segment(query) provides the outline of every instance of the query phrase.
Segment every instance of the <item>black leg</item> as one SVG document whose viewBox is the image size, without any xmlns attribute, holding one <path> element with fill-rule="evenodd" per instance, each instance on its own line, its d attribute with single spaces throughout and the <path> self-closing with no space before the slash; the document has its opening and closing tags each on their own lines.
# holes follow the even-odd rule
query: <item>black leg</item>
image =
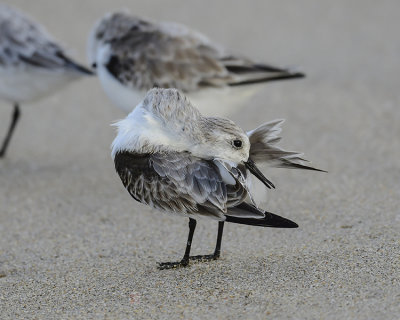
<svg viewBox="0 0 400 320">
<path fill-rule="evenodd" d="M 202 261 L 211 260 L 215 260 L 219 258 L 220 256 L 221 246 L 223 231 L 224 225 L 224 221 L 220 221 L 218 226 L 218 230 L 217 241 L 214 253 L 210 255 L 203 255 L 191 256 L 190 259 L 193 260 L 198 260 Z"/>
<path fill-rule="evenodd" d="M 216 259 L 220 257 L 221 246 L 223 231 L 224 225 L 224 221 L 220 221 L 219 224 L 218 229 L 218 233 L 216 246 L 214 254 L 215 258 Z"/>
<path fill-rule="evenodd" d="M 5 156 L 6 151 L 10 140 L 12 135 L 15 128 L 20 115 L 20 111 L 19 106 L 17 103 L 14 106 L 14 110 L 12 118 L 11 123 L 6 136 L 3 142 L 2 149 L 1 147 L 0 154 L 0 158 Z"/>
<path fill-rule="evenodd" d="M 189 262 L 189 258 L 191 247 L 193 235 L 196 227 L 196 220 L 194 219 L 189 218 L 189 233 L 188 237 L 187 244 L 184 256 L 182 260 L 178 262 L 169 262 L 161 263 L 159 264 L 159 268 L 160 270 L 180 267 L 184 267 L 188 266 Z"/>
</svg>

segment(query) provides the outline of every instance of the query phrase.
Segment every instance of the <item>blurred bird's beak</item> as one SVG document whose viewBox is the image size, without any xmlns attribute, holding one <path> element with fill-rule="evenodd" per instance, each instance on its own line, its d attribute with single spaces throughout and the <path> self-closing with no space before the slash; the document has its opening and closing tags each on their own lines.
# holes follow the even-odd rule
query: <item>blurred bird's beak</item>
<svg viewBox="0 0 400 320">
<path fill-rule="evenodd" d="M 264 176 L 262 172 L 257 168 L 253 160 L 249 159 L 248 160 L 245 164 L 246 168 L 256 177 L 268 188 L 271 189 L 271 188 L 275 188 L 274 184 Z"/>
</svg>

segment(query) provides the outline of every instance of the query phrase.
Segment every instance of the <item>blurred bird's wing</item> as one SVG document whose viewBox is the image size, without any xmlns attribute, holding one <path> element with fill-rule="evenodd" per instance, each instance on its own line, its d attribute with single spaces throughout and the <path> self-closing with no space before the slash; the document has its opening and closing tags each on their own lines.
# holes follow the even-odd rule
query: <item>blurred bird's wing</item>
<svg viewBox="0 0 400 320">
<path fill-rule="evenodd" d="M 251 131 L 247 132 L 250 142 L 250 154 L 249 158 L 258 163 L 266 163 L 274 167 L 297 169 L 302 169 L 320 171 L 324 171 L 304 164 L 307 160 L 303 159 L 301 153 L 289 151 L 286 151 L 275 145 L 282 139 L 278 136 L 282 130 L 281 125 L 285 120 L 279 119 L 281 120 L 276 120 L 266 123 Z"/>
<path fill-rule="evenodd" d="M 147 90 L 153 87 L 174 88 L 187 92 L 194 91 L 204 87 L 216 87 L 247 84 L 272 80 L 287 78 L 303 77 L 303 74 L 256 63 L 227 53 L 221 48 L 214 44 L 203 35 L 179 24 L 171 23 L 154 24 L 131 16 L 131 24 L 128 28 L 124 25 L 124 29 L 129 31 L 113 34 L 112 38 L 105 40 L 111 47 L 109 60 L 105 63 L 108 70 L 115 78 L 125 85 L 143 90 Z M 126 24 L 126 16 L 121 16 L 121 20 Z"/>
<path fill-rule="evenodd" d="M 49 35 L 44 28 L 19 12 L 5 5 L 0 5 L 0 64 L 3 68 L 12 67 L 20 67 L 29 66 L 54 71 L 68 71 L 86 74 L 92 74 L 92 72 L 84 67 L 74 62 L 66 56 L 64 51 Z"/>
</svg>

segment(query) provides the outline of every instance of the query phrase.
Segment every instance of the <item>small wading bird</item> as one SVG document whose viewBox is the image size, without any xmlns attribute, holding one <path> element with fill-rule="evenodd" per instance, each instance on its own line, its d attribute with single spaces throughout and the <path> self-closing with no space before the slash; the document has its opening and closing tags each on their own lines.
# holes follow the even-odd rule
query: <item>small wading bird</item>
<svg viewBox="0 0 400 320">
<path fill-rule="evenodd" d="M 285 151 L 275 145 L 280 139 L 276 134 L 280 132 L 281 120 L 264 124 L 247 134 L 233 122 L 225 118 L 205 117 L 182 95 L 175 89 L 151 89 L 143 101 L 123 120 L 116 123 L 118 133 L 112 145 L 112 156 L 115 166 L 124 186 L 135 200 L 165 212 L 177 214 L 189 218 L 189 234 L 185 253 L 182 261 L 162 263 L 158 267 L 164 269 L 189 265 L 189 259 L 206 260 L 220 257 L 221 244 L 224 222 L 230 222 L 255 226 L 285 228 L 296 228 L 297 224 L 287 219 L 260 209 L 255 205 L 250 193 L 250 173 L 254 175 L 269 188 L 275 187 L 256 167 L 255 162 L 266 162 L 278 167 L 307 169 L 321 171 L 303 164 L 300 153 Z M 219 221 L 217 243 L 214 254 L 201 256 L 189 256 L 197 217 L 208 217 Z"/>
<path fill-rule="evenodd" d="M 4 157 L 12 135 L 20 115 L 19 103 L 32 102 L 52 93 L 61 87 L 74 80 L 86 75 L 93 75 L 90 70 L 76 63 L 67 56 L 64 51 L 47 33 L 44 28 L 18 11 L 0 3 L 0 98 L 14 104 L 14 110 L 9 128 L 0 150 L 0 157 Z"/>
<path fill-rule="evenodd" d="M 215 114 L 227 113 L 223 108 L 230 110 L 236 105 L 240 105 L 260 87 L 255 84 L 276 80 L 302 78 L 304 74 L 288 69 L 284 69 L 265 64 L 255 62 L 249 59 L 237 56 L 210 41 L 207 37 L 182 25 L 174 23 L 156 23 L 121 12 L 108 13 L 95 25 L 89 37 L 88 44 L 88 54 L 89 62 L 96 68 L 98 77 L 107 95 L 113 103 L 127 112 L 140 102 L 147 91 L 153 87 L 170 88 L 175 88 L 187 94 L 200 110 Z M 241 87 L 235 89 L 230 87 Z"/>
</svg>

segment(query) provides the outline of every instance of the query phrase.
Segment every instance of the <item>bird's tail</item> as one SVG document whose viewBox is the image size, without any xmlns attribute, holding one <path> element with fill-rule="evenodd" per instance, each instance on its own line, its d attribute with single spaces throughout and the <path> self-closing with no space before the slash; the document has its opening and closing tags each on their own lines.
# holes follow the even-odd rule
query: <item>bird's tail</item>
<svg viewBox="0 0 400 320">
<path fill-rule="evenodd" d="M 251 145 L 249 158 L 258 163 L 266 163 L 274 167 L 297 169 L 302 169 L 320 171 L 325 172 L 325 171 L 303 164 L 308 161 L 303 158 L 301 153 L 290 151 L 286 151 L 275 145 L 282 139 L 278 136 L 282 130 L 281 125 L 285 120 L 279 119 L 266 123 L 251 131 L 247 132 Z"/>
<path fill-rule="evenodd" d="M 260 210 L 254 206 L 246 203 L 242 203 L 234 208 L 229 208 L 226 214 L 226 222 L 230 222 L 235 223 L 248 225 L 265 227 L 284 228 L 297 228 L 298 226 L 295 222 L 275 214 L 268 212 Z M 253 217 L 258 215 L 260 217 Z"/>
<path fill-rule="evenodd" d="M 91 76 L 95 73 L 86 67 L 77 63 L 65 55 L 61 53 L 58 53 L 58 57 L 62 59 L 66 67 L 70 69 L 71 70 L 83 75 L 87 75 Z"/>
<path fill-rule="evenodd" d="M 269 65 L 263 64 L 256 64 L 251 62 L 244 59 L 237 58 L 233 57 L 227 57 L 221 60 L 225 67 L 232 77 L 233 80 L 228 84 L 231 86 L 238 86 L 259 83 L 264 82 L 281 80 L 290 79 L 301 78 L 305 77 L 305 74 L 296 70 L 287 68 L 280 68 Z"/>
</svg>

